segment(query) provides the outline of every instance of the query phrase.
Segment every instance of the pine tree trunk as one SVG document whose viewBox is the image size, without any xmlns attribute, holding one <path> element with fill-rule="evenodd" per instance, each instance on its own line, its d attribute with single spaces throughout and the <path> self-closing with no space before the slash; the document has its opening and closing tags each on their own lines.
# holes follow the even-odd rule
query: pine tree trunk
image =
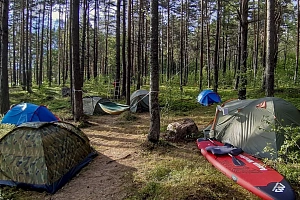
<svg viewBox="0 0 300 200">
<path fill-rule="evenodd" d="M 219 49 L 219 40 L 220 24 L 220 0 L 217 0 L 217 16 L 216 33 L 215 43 L 214 56 L 214 84 L 213 88 L 216 93 L 218 90 L 218 65 Z"/>
<path fill-rule="evenodd" d="M 0 114 L 2 114 L 6 113 L 9 109 L 9 96 L 8 75 L 8 22 L 9 4 L 9 0 L 5 0 L 1 2 L 2 6 L 2 10 L 1 23 L 0 35 L 2 35 L 0 43 L 1 58 L 0 59 Z"/>
<path fill-rule="evenodd" d="M 131 53 L 131 27 L 132 29 L 131 24 L 131 0 L 128 0 L 128 11 L 127 18 L 128 22 L 127 41 L 127 62 L 126 79 L 126 104 L 129 105 L 130 105 L 130 94 L 131 76 L 131 58 L 132 60 Z"/>
<path fill-rule="evenodd" d="M 41 25 L 42 23 L 41 31 L 41 35 L 40 39 L 41 37 L 40 48 L 40 52 L 39 56 L 40 56 L 39 64 L 38 81 L 39 89 L 42 85 L 43 77 L 43 62 L 44 46 L 44 26 L 45 16 L 46 2 L 44 2 L 43 5 L 42 16 L 42 20 Z"/>
<path fill-rule="evenodd" d="M 120 97 L 120 62 L 120 27 L 120 14 L 121 0 L 117 0 L 117 10 L 116 27 L 116 71 L 114 83 L 115 88 L 114 89 L 114 94 L 115 98 L 119 99 Z"/>
<path fill-rule="evenodd" d="M 248 0 L 241 0 L 240 4 L 241 8 L 240 10 L 241 16 L 241 58 L 240 75 L 240 79 L 238 91 L 238 98 L 244 100 L 242 99 L 246 99 L 246 95 L 247 77 L 247 54 L 248 54 L 247 50 L 247 46 L 248 26 Z"/>
<path fill-rule="evenodd" d="M 94 52 L 93 60 L 94 58 L 93 63 L 93 78 L 95 79 L 98 75 L 98 66 L 97 68 L 98 60 L 98 35 L 97 30 L 99 29 L 95 28 L 94 29 L 93 46 L 94 51 L 93 54 Z M 94 17 L 94 27 L 98 27 L 97 19 L 98 7 L 98 0 L 95 0 Z"/>
<path fill-rule="evenodd" d="M 158 13 L 158 1 L 156 0 L 152 0 L 151 3 L 151 63 L 150 78 L 151 76 L 150 82 L 151 80 L 150 87 L 150 130 L 148 136 L 148 140 L 153 143 L 157 143 L 159 141 L 160 133 L 160 115 L 158 98 L 159 88 L 159 74 L 158 45 L 158 26 L 159 22 Z"/>
<path fill-rule="evenodd" d="M 299 39 L 300 35 L 299 37 L 300 31 L 300 5 L 299 0 L 297 0 L 297 36 L 296 51 L 296 63 L 294 75 L 294 83 L 296 83 L 298 75 L 299 65 Z"/>
<path fill-rule="evenodd" d="M 82 95 L 82 90 L 81 85 L 82 87 L 82 81 L 80 71 L 80 58 L 79 37 L 79 8 L 80 0 L 73 0 L 72 9 L 72 47 L 73 67 L 72 71 L 73 87 L 74 111 L 73 109 L 74 115 L 74 121 L 77 122 L 80 120 L 83 114 Z"/>
<path fill-rule="evenodd" d="M 265 70 L 266 76 L 266 88 L 265 93 L 266 91 L 266 96 L 271 97 L 275 96 L 274 95 L 274 79 L 275 59 L 275 32 L 275 4 L 274 0 L 268 0 L 267 3 L 267 35 L 266 42 L 267 46 L 266 47 L 266 72 Z"/>
<path fill-rule="evenodd" d="M 121 94 L 122 96 L 126 96 L 126 77 L 127 73 L 126 58 L 126 0 L 123 0 L 122 11 L 123 9 L 123 17 L 122 22 L 123 20 L 122 33 L 122 67 L 123 71 L 122 86 L 122 90 Z"/>
</svg>

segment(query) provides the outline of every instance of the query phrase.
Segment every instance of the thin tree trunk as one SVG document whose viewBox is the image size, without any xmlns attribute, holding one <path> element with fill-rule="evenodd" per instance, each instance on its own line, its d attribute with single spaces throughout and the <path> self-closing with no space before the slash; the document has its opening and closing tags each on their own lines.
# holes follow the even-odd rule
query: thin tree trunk
<svg viewBox="0 0 300 200">
<path fill-rule="evenodd" d="M 139 90 L 141 86 L 141 70 L 142 66 L 141 61 L 142 54 L 141 49 L 141 45 L 142 23 L 142 18 L 143 12 L 142 14 L 143 4 L 143 0 L 139 0 L 139 10 L 138 31 L 137 54 L 137 82 L 136 89 Z"/>
<path fill-rule="evenodd" d="M 42 74 L 43 76 L 43 58 L 44 50 L 43 52 L 44 46 L 44 29 L 45 13 L 46 6 L 46 2 L 45 0 L 43 4 L 42 19 L 41 35 L 40 39 L 41 37 L 40 50 L 40 58 L 39 65 L 40 63 L 39 70 L 38 82 L 39 88 L 40 88 L 42 84 L 43 79 Z"/>
<path fill-rule="evenodd" d="M 120 14 L 121 0 L 117 0 L 117 11 L 116 28 L 116 71 L 114 85 L 115 86 L 114 90 L 114 94 L 115 98 L 119 99 L 120 97 Z"/>
<path fill-rule="evenodd" d="M 213 88 L 216 93 L 218 90 L 218 66 L 219 44 L 219 40 L 220 24 L 220 0 L 217 0 L 217 16 L 216 33 L 215 43 L 214 56 L 214 84 Z"/>
<path fill-rule="evenodd" d="M 12 37 L 13 41 L 13 61 L 12 66 L 13 64 L 12 69 L 12 86 L 16 86 L 17 84 L 17 76 L 16 61 L 16 49 L 17 51 L 16 46 L 16 30 L 15 25 L 16 27 L 15 23 L 12 24 L 13 28 L 13 33 Z"/>
<path fill-rule="evenodd" d="M 170 56 L 171 58 L 170 53 L 170 1 L 167 1 L 167 51 L 166 49 L 167 53 L 167 60 L 166 77 L 166 81 L 169 81 L 170 77 Z"/>
<path fill-rule="evenodd" d="M 131 22 L 131 0 L 128 0 L 128 13 L 127 18 L 128 22 L 127 41 L 127 63 L 126 80 L 126 104 L 129 105 L 130 105 L 130 94 L 131 76 L 131 57 Z"/>
<path fill-rule="evenodd" d="M 26 62 L 25 57 L 26 53 L 25 40 L 25 24 L 26 26 L 25 17 L 25 1 L 22 1 L 22 16 L 21 33 L 21 46 L 20 57 L 21 61 L 20 63 L 22 67 L 22 90 L 25 90 L 26 88 L 26 76 L 27 78 L 26 72 L 27 74 L 26 67 Z"/>
<path fill-rule="evenodd" d="M 123 17 L 122 22 L 123 20 L 122 35 L 122 67 L 123 71 L 122 86 L 122 90 L 121 94 L 122 96 L 126 96 L 126 77 L 127 73 L 126 60 L 126 0 L 123 0 L 122 11 L 123 9 Z"/>
<path fill-rule="evenodd" d="M 184 32 L 183 27 L 184 29 L 183 23 L 183 19 L 184 21 L 183 16 L 184 16 L 183 13 L 183 0 L 181 0 L 181 10 L 180 27 L 180 90 L 182 95 L 183 91 L 183 86 L 184 82 L 183 78 L 184 62 L 184 35 L 183 37 Z"/>
<path fill-rule="evenodd" d="M 241 58 L 241 24 L 239 24 L 238 39 L 237 48 L 237 52 L 235 66 L 234 74 L 235 80 L 235 85 L 234 89 L 237 90 L 239 88 L 240 80 Z"/>
<path fill-rule="evenodd" d="M 267 28 L 267 10 L 266 12 L 267 6 L 265 6 L 265 12 L 264 29 L 263 45 L 262 54 L 262 67 L 264 72 L 266 69 L 266 42 L 267 30 L 266 26 Z M 266 78 L 265 73 L 261 73 L 263 74 L 262 81 L 262 89 L 265 90 L 266 84 Z"/>
<path fill-rule="evenodd" d="M 106 8 L 105 10 L 107 11 L 107 15 L 105 11 L 106 27 L 105 42 L 105 55 L 104 60 L 105 58 L 104 63 L 104 69 L 103 71 L 104 75 L 108 75 L 108 35 L 110 19 L 110 1 L 108 0 L 107 6 L 106 4 Z"/>
<path fill-rule="evenodd" d="M 241 26 L 241 58 L 242 58 L 240 74 L 240 84 L 238 90 L 238 98 L 244 100 L 242 99 L 246 99 L 247 76 L 247 48 L 248 24 L 248 0 L 241 0 L 240 4 L 241 8 L 240 13 L 241 11 L 241 22 L 240 20 Z"/>
<path fill-rule="evenodd" d="M 298 75 L 299 65 L 299 39 L 300 35 L 299 37 L 300 31 L 300 5 L 299 0 L 297 0 L 297 36 L 296 51 L 296 63 L 294 75 L 294 83 L 296 83 Z"/>
<path fill-rule="evenodd" d="M 81 46 L 81 50 L 80 71 L 81 82 L 83 85 L 84 76 L 85 62 L 86 48 L 85 50 L 86 44 L 86 39 L 87 15 L 87 0 L 84 0 L 83 3 L 83 7 L 82 22 L 83 20 L 82 29 L 82 37 Z M 84 85 L 80 86 L 83 87 L 83 86 Z"/>
<path fill-rule="evenodd" d="M 209 8 L 208 10 L 209 5 L 207 5 L 207 3 L 209 4 L 208 0 L 207 2 L 206 0 L 206 6 L 205 4 L 206 8 L 206 18 L 208 18 L 206 24 L 207 40 L 207 87 L 210 88 L 211 86 L 211 63 L 210 58 L 211 60 L 210 55 L 210 23 L 209 12 Z"/>
<path fill-rule="evenodd" d="M 49 28 L 50 26 L 49 31 L 49 62 L 48 75 L 49 87 L 51 87 L 53 74 L 53 70 L 52 57 L 52 17 L 49 17 Z M 52 14 L 52 0 L 50 0 L 50 9 L 49 16 L 53 15 Z"/>
<path fill-rule="evenodd" d="M 91 76 L 91 69 L 90 65 L 91 67 L 90 58 L 90 38 L 89 40 L 90 32 L 90 27 L 89 29 L 90 19 L 89 5 L 87 2 L 87 25 L 88 23 L 87 28 L 87 35 L 88 37 L 86 47 L 87 51 L 86 56 L 87 54 L 86 61 L 86 79 L 89 80 L 90 80 Z"/>
<path fill-rule="evenodd" d="M 201 0 L 201 36 L 200 41 L 201 39 L 200 46 L 200 61 L 199 78 L 199 91 L 202 91 L 203 85 L 203 76 L 204 60 L 204 8 L 205 10 L 204 6 L 204 2 L 203 1 L 205 0 Z"/>
<path fill-rule="evenodd" d="M 98 75 L 98 71 L 97 73 L 98 67 L 97 68 L 98 61 L 98 32 L 97 34 L 98 27 L 97 29 L 98 25 L 97 20 L 98 4 L 98 0 L 95 0 L 94 17 L 94 38 L 93 36 L 94 41 L 93 42 L 94 52 L 93 71 L 93 76 L 94 80 Z"/>
<path fill-rule="evenodd" d="M 29 66 L 29 42 L 30 44 L 29 36 L 30 32 L 29 27 L 30 9 L 29 3 L 30 2 L 26 1 L 26 24 L 25 47 L 25 58 L 26 78 L 26 84 L 25 82 L 27 92 L 30 93 L 31 93 L 30 82 L 30 78 L 29 80 L 30 75 Z"/>
<path fill-rule="evenodd" d="M 254 62 L 254 80 L 256 81 L 257 72 L 258 68 L 258 46 L 259 42 L 260 26 L 259 18 L 260 16 L 260 0 L 257 0 L 257 4 L 258 8 L 257 13 L 257 17 L 256 21 L 257 19 L 256 26 L 255 45 L 254 50 L 255 52 L 254 57 L 255 55 Z"/>
<path fill-rule="evenodd" d="M 59 4 L 59 12 L 58 10 L 59 14 L 58 35 L 58 75 L 57 73 L 58 85 L 62 84 L 61 83 L 61 78 L 60 73 L 61 75 L 61 71 L 62 63 L 61 65 L 62 58 L 61 60 L 62 56 L 62 52 L 61 47 L 62 47 L 61 42 L 61 4 Z"/>
</svg>

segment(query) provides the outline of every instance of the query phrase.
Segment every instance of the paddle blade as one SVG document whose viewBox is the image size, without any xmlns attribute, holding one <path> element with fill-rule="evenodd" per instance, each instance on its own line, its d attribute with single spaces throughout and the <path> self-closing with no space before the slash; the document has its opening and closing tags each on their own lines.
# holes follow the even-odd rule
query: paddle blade
<svg viewBox="0 0 300 200">
<path fill-rule="evenodd" d="M 245 164 L 245 163 L 235 157 L 230 154 L 227 155 L 230 155 L 232 158 L 232 160 L 235 166 L 244 166 Z"/>
</svg>

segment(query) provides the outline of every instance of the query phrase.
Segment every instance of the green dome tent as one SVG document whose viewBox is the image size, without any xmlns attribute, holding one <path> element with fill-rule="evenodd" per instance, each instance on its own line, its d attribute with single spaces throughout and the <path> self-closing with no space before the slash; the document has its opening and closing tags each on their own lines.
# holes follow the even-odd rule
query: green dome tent
<svg viewBox="0 0 300 200">
<path fill-rule="evenodd" d="M 16 186 L 38 190 L 44 190 L 50 193 L 54 193 L 66 183 L 75 175 L 97 155 L 96 151 L 91 147 L 87 136 L 78 128 L 71 124 L 64 122 L 28 122 L 20 125 L 0 138 L 0 185 Z"/>
<path fill-rule="evenodd" d="M 208 127 L 204 129 L 204 133 L 207 137 L 214 138 L 224 143 L 228 143 L 241 148 L 246 152 L 255 156 L 265 158 L 276 158 L 285 138 L 282 132 L 276 127 L 281 126 L 283 127 L 288 126 L 300 126 L 300 113 L 298 109 L 290 103 L 280 98 L 272 97 L 264 97 L 266 98 L 241 100 L 233 100 L 226 103 L 222 106 L 217 106 L 214 120 Z M 271 152 L 265 152 L 264 148 L 268 146 L 275 152 L 274 156 Z"/>
</svg>

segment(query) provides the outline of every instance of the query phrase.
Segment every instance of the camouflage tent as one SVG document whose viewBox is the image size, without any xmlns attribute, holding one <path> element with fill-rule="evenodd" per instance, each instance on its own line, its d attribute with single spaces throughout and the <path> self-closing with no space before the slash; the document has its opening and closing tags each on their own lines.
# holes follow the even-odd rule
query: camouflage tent
<svg viewBox="0 0 300 200">
<path fill-rule="evenodd" d="M 5 185 L 23 187 L 40 190 L 44 190 L 50 193 L 54 193 L 66 183 L 97 155 L 96 151 L 90 146 L 89 140 L 85 134 L 78 128 L 66 122 L 29 122 L 20 125 L 0 138 L 0 184 Z"/>
</svg>

